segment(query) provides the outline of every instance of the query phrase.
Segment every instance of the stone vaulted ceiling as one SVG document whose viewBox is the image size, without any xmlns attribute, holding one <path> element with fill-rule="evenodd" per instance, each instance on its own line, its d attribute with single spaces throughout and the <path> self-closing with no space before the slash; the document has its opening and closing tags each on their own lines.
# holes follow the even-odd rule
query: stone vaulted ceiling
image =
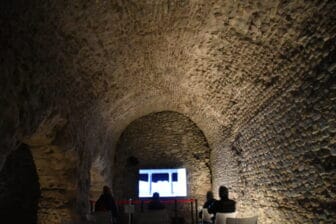
<svg viewBox="0 0 336 224">
<path fill-rule="evenodd" d="M 79 113 L 90 118 L 85 120 L 95 124 L 100 122 L 109 127 L 118 136 L 128 123 L 141 116 L 155 111 L 172 110 L 186 114 L 199 125 L 210 142 L 216 142 L 221 135 L 228 136 L 238 127 L 252 117 L 265 104 L 290 85 L 297 83 L 328 56 L 329 48 L 334 48 L 335 26 L 334 3 L 330 1 L 317 2 L 303 1 L 166 1 L 87 1 L 35 1 L 28 5 L 21 1 L 4 4 L 5 8 L 3 25 L 6 29 L 2 38 L 5 47 L 3 61 L 8 66 L 2 75 L 10 86 L 12 83 L 27 95 L 25 113 L 30 109 L 43 111 L 42 107 L 56 107 L 65 114 Z M 9 96 L 11 91 L 5 86 L 5 91 Z"/>
<path fill-rule="evenodd" d="M 1 1 L 0 24 L 0 64 L 1 68 L 0 85 L 1 92 L 0 99 L 0 168 L 11 150 L 17 147 L 18 142 L 24 142 L 35 147 L 52 143 L 63 149 L 74 148 L 78 150 L 80 161 L 88 161 L 91 157 L 108 155 L 112 158 L 117 141 L 121 134 L 132 121 L 154 112 L 173 111 L 180 113 L 191 119 L 203 132 L 211 149 L 217 149 L 239 140 L 239 134 L 262 110 L 288 91 L 306 85 L 312 88 L 310 80 L 331 80 L 335 83 L 336 1 L 276 0 L 272 1 L 202 0 L 76 0 L 70 1 L 58 0 L 8 1 Z M 79 167 L 89 167 L 90 162 L 82 162 Z M 329 89 L 334 91 L 336 87 L 330 84 Z"/>
</svg>

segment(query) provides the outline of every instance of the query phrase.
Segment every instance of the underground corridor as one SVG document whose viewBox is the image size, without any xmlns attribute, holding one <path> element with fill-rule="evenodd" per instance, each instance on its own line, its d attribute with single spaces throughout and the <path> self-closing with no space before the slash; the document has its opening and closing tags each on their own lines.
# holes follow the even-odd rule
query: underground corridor
<svg viewBox="0 0 336 224">
<path fill-rule="evenodd" d="M 255 216 L 258 224 L 336 224 L 336 13 L 336 1 L 238 0 L 80 0 L 67 1 L 35 0 L 29 2 L 22 0 L 5 0 L 0 2 L 0 93 L 0 224 L 98 224 L 96 204 L 105 188 L 112 193 L 118 212 L 117 224 L 148 224 L 155 219 L 148 208 L 153 194 L 158 191 L 165 208 L 159 224 L 199 224 L 202 218 L 199 214 L 210 190 L 218 201 L 220 186 L 226 186 L 230 199 L 235 201 L 235 220 Z"/>
</svg>

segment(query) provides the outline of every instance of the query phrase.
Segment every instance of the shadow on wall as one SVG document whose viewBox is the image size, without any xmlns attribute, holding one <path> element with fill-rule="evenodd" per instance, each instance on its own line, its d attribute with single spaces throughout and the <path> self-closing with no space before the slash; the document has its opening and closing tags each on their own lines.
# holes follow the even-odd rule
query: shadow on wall
<svg viewBox="0 0 336 224">
<path fill-rule="evenodd" d="M 33 224 L 37 223 L 37 216 L 38 202 L 40 195 L 40 187 L 37 174 L 36 169 L 32 155 L 28 146 L 23 143 L 18 149 L 14 151 L 8 156 L 3 168 L 0 172 L 0 212 L 1 222 L 8 223 L 18 223 Z"/>
</svg>

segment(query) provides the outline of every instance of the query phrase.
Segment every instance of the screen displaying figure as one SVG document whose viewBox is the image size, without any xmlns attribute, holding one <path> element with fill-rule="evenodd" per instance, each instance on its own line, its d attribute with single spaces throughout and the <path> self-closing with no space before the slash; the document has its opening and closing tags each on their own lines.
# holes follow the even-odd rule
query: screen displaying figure
<svg viewBox="0 0 336 224">
<path fill-rule="evenodd" d="M 183 197 L 187 196 L 187 183 L 186 168 L 178 168 L 174 169 L 139 169 L 139 182 L 138 186 L 139 188 L 139 197 L 152 197 L 154 192 L 158 192 L 161 197 Z"/>
</svg>

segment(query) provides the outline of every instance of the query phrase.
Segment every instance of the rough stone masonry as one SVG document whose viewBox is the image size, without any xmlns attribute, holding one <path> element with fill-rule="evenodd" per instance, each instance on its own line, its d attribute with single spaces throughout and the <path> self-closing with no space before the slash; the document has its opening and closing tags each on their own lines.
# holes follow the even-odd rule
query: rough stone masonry
<svg viewBox="0 0 336 224">
<path fill-rule="evenodd" d="M 170 152 L 158 151 L 158 155 L 164 155 L 158 164 L 169 163 L 168 158 L 176 158 L 186 161 L 195 172 L 190 178 L 190 183 L 205 183 L 216 193 L 219 186 L 223 184 L 230 188 L 231 196 L 236 200 L 240 217 L 258 213 L 260 223 L 335 223 L 336 143 L 336 74 L 336 2 L 329 0 L 313 1 L 297 0 L 293 1 L 279 0 L 270 1 L 254 0 L 141 0 L 135 1 L 105 0 L 41 1 L 5 0 L 0 3 L 0 68 L 0 198 L 9 198 L 10 192 L 2 189 L 17 189 L 12 184 L 22 168 L 12 169 L 10 164 L 26 164 L 30 192 L 37 197 L 20 198 L 26 207 L 35 206 L 30 215 L 32 222 L 36 218 L 38 223 L 87 223 L 89 216 L 89 200 L 96 196 L 104 183 L 113 186 L 126 180 L 120 180 L 115 176 L 124 158 L 135 156 L 141 162 L 157 143 Z M 135 151 L 128 150 L 144 136 L 147 140 Z M 190 196 L 202 199 L 206 192 L 194 189 Z M 13 207 L 2 200 L 0 212 Z"/>
</svg>

